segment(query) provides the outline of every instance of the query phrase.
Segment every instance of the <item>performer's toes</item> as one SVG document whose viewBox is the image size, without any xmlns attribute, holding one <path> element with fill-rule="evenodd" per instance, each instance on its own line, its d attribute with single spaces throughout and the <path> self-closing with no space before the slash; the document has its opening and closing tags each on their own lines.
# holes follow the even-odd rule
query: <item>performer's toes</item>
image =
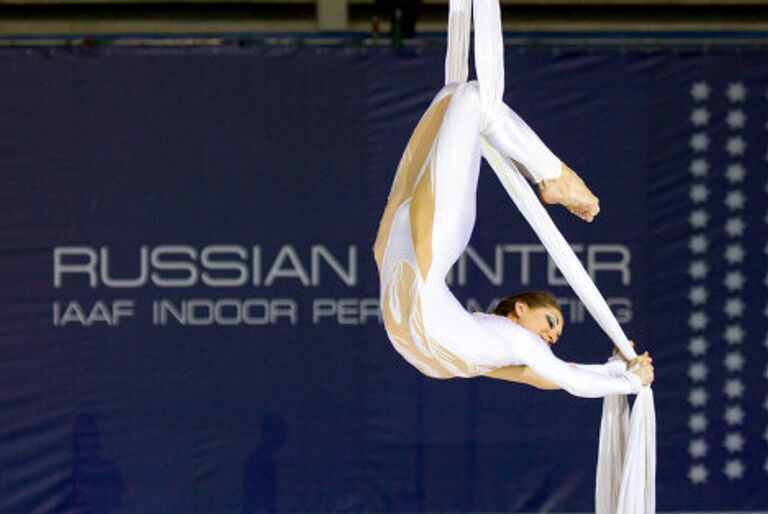
<svg viewBox="0 0 768 514">
<path fill-rule="evenodd" d="M 594 201 L 586 204 L 583 207 L 577 214 L 581 218 L 588 222 L 592 222 L 599 212 L 600 212 L 599 201 L 596 197 Z"/>
</svg>

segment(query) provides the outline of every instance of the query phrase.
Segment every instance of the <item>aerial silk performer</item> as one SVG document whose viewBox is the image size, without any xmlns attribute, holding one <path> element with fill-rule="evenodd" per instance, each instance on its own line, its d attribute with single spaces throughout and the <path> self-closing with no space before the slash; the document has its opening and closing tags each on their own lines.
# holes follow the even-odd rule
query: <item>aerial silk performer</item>
<svg viewBox="0 0 768 514">
<path fill-rule="evenodd" d="M 415 129 L 402 156 L 381 222 L 374 249 L 380 275 L 382 312 L 387 333 L 398 354 L 424 374 L 436 378 L 483 376 L 528 384 L 544 389 L 561 388 L 578 397 L 604 397 L 596 482 L 596 514 L 653 514 L 655 510 L 655 418 L 652 392 L 653 368 L 649 355 L 638 356 L 605 301 L 525 179 L 537 184 L 544 203 L 559 203 L 584 220 L 591 221 L 599 210 L 598 202 L 580 178 L 548 149 L 524 120 L 502 102 L 504 86 L 503 49 L 499 0 L 451 0 L 445 86 L 435 97 Z M 472 314 L 466 311 L 447 286 L 446 276 L 469 242 L 475 219 L 477 185 L 481 155 L 489 162 L 518 209 L 535 231 L 558 268 L 617 349 L 618 356 L 601 365 L 580 365 L 563 362 L 550 351 L 562 332 L 563 316 L 556 304 L 547 293 L 529 292 L 508 298 L 494 314 Z M 474 11 L 476 82 L 467 82 L 467 60 L 472 6 Z M 630 419 L 626 395 L 638 394 Z"/>
</svg>

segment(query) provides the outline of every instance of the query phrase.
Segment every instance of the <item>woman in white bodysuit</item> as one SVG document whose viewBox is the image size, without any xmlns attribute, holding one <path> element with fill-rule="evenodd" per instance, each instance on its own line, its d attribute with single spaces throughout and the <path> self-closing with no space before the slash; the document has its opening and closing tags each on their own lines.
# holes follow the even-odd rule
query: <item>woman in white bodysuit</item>
<svg viewBox="0 0 768 514">
<path fill-rule="evenodd" d="M 477 83 L 471 82 L 446 85 L 437 95 L 415 129 L 401 159 L 381 223 L 374 250 L 380 274 L 382 311 L 387 332 L 394 347 L 406 360 L 427 376 L 438 378 L 485 376 L 530 384 L 542 388 L 562 388 L 577 396 L 600 397 L 612 394 L 634 394 L 653 379 L 653 367 L 646 353 L 631 372 L 622 360 L 612 364 L 584 366 L 566 363 L 555 356 L 550 348 L 562 331 L 563 319 L 557 308 L 526 305 L 525 301 L 516 302 L 509 315 L 469 314 L 448 289 L 445 279 L 450 269 L 468 245 L 475 220 L 477 183 L 480 166 L 480 135 L 501 154 L 512 160 L 539 186 L 542 199 L 547 203 L 560 203 L 581 218 L 590 222 L 599 210 L 597 201 L 577 175 L 560 161 L 517 114 L 505 105 L 491 116 L 483 117 Z"/>
</svg>

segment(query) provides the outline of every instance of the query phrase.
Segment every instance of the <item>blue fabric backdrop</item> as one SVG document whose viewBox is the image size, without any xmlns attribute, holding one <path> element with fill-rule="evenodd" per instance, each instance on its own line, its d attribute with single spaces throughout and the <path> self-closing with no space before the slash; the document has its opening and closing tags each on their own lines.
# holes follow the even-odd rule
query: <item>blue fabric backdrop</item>
<svg viewBox="0 0 768 514">
<path fill-rule="evenodd" d="M 591 511 L 601 402 L 486 379 L 437 381 L 421 377 L 391 349 L 377 315 L 377 278 L 370 248 L 399 157 L 412 128 L 442 82 L 443 51 L 345 48 L 230 47 L 209 49 L 6 49 L 0 52 L 0 277 L 0 511 L 189 513 L 335 511 L 417 512 Z M 587 225 L 554 208 L 555 220 L 583 258 L 630 335 L 655 356 L 659 441 L 659 510 L 768 510 L 768 308 L 766 304 L 768 57 L 765 50 L 511 48 L 507 49 L 507 101 L 530 123 L 557 154 L 582 174 L 601 199 L 603 213 Z M 488 169 L 481 176 L 478 219 L 470 251 L 455 268 L 453 290 L 471 309 L 486 309 L 494 300 L 522 289 L 549 289 L 564 301 L 567 326 L 555 352 L 568 360 L 602 362 L 611 345 L 580 306 Z"/>
</svg>

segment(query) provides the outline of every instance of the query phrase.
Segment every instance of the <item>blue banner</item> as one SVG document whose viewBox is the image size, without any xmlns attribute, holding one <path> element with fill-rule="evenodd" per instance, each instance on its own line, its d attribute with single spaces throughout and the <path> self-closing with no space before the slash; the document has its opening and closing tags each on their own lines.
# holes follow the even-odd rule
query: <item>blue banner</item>
<svg viewBox="0 0 768 514">
<path fill-rule="evenodd" d="M 393 351 L 381 324 L 372 244 L 401 152 L 420 116 L 442 84 L 444 49 L 226 47 L 193 49 L 7 49 L 0 51 L 1 266 L 0 309 L 0 512 L 139 512 L 143 513 L 591 511 L 601 402 L 484 378 L 439 380 L 422 377 Z M 506 99 L 561 159 L 581 174 L 601 201 L 602 213 L 588 225 L 556 207 L 549 210 L 607 299 L 628 335 L 654 356 L 658 422 L 658 503 L 660 511 L 768 511 L 768 259 L 768 184 L 768 73 L 765 50 L 676 48 L 652 50 L 508 47 Z M 562 302 L 566 326 L 554 353 L 569 361 L 604 362 L 612 347 L 575 297 L 489 169 L 483 169 L 478 194 L 478 219 L 470 246 L 451 274 L 452 289 L 469 310 L 488 310 L 496 300 L 525 289 L 550 289 Z"/>
</svg>

